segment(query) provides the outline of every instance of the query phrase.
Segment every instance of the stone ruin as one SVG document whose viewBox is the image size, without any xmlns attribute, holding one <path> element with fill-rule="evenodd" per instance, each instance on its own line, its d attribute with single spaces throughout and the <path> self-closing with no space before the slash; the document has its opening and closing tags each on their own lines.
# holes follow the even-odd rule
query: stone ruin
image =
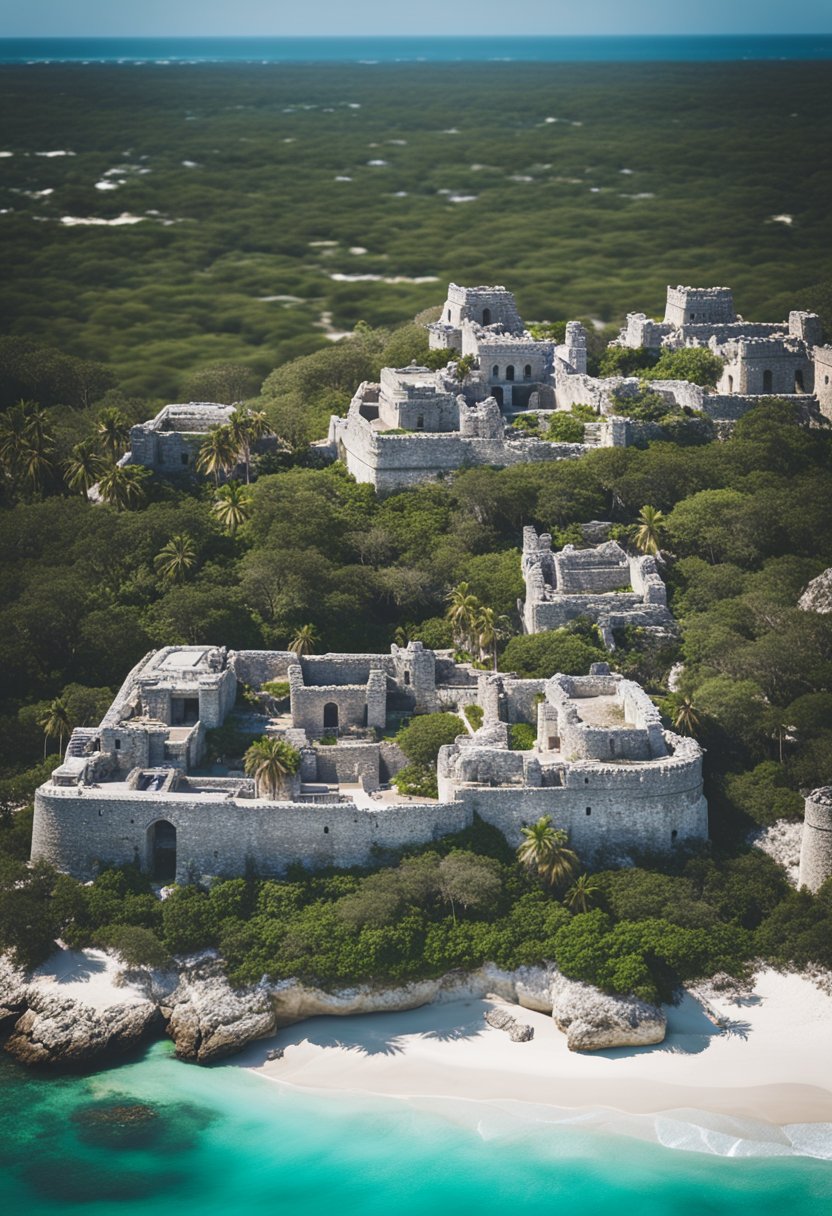
<svg viewBox="0 0 832 1216">
<path fill-rule="evenodd" d="M 526 588 L 525 600 L 518 603 L 525 631 L 530 634 L 560 628 L 579 618 L 585 618 L 596 624 L 605 646 L 610 652 L 615 649 L 614 630 L 628 626 L 638 627 L 655 641 L 664 641 L 674 635 L 674 622 L 667 605 L 666 589 L 654 557 L 647 555 L 629 555 L 614 541 L 608 540 L 585 549 L 569 545 L 558 551 L 552 551 L 551 536 L 545 533 L 539 535 L 532 526 L 523 530 L 522 573 Z"/>
</svg>

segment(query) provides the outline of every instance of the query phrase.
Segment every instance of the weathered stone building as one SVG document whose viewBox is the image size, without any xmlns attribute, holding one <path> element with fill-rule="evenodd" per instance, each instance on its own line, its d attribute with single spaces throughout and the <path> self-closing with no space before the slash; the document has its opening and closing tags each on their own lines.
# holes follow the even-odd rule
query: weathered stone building
<svg viewBox="0 0 832 1216">
<path fill-rule="evenodd" d="M 660 640 L 672 635 L 674 623 L 667 605 L 666 589 L 653 557 L 649 555 L 629 555 L 613 540 L 582 549 L 569 545 L 553 553 L 549 534 L 538 535 L 532 526 L 523 530 L 522 570 L 526 591 L 521 613 L 526 633 L 536 633 L 559 628 L 581 616 L 597 624 L 607 649 L 615 650 L 613 630 L 630 625 L 642 628 Z"/>
<path fill-rule="evenodd" d="M 139 464 L 168 476 L 193 474 L 200 447 L 211 429 L 227 424 L 235 406 L 201 402 L 197 403 L 166 405 L 152 420 L 130 427 L 130 449 L 125 463 Z"/>
<path fill-rule="evenodd" d="M 570 832 L 574 845 L 585 854 L 638 848 L 671 849 L 677 841 L 703 838 L 708 834 L 698 745 L 662 731 L 657 713 L 641 690 L 600 666 L 592 677 L 525 680 L 479 672 L 413 642 L 386 655 L 295 656 L 288 652 L 227 652 L 213 647 L 170 647 L 147 656 L 132 670 L 99 727 L 74 731 L 65 760 L 37 791 L 32 855 L 86 880 L 105 865 L 136 863 L 162 881 L 241 875 L 252 866 L 261 874 L 280 874 L 295 860 L 313 866 L 366 864 L 378 851 L 435 839 L 470 825 L 476 812 L 518 844 L 521 827 L 546 813 Z M 234 711 L 238 730 L 286 738 L 300 751 L 300 767 L 272 800 L 259 795 L 243 772 L 207 775 L 200 767 L 207 730 L 228 720 L 240 681 L 255 689 L 275 679 L 290 683 L 289 710 Z M 405 759 L 381 734 L 405 714 L 481 704 L 485 724 L 439 756 L 439 799 L 400 797 L 388 784 Z M 537 743 L 531 752 L 509 750 L 508 723 L 537 722 Z"/>
</svg>

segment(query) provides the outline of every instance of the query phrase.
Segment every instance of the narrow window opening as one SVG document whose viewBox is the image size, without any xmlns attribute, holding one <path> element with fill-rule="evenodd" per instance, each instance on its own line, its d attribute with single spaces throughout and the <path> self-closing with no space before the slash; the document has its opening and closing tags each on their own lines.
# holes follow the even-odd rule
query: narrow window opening
<svg viewBox="0 0 832 1216">
<path fill-rule="evenodd" d="M 773 381 L 772 371 L 766 368 L 763 372 L 763 392 L 768 393 L 772 391 Z"/>
<path fill-rule="evenodd" d="M 487 326 L 491 324 L 491 309 L 485 308 L 482 315 L 482 325 Z"/>
<path fill-rule="evenodd" d="M 424 429 L 424 415 L 418 414 L 416 422 L 416 429 Z"/>
<path fill-rule="evenodd" d="M 802 393 L 804 390 L 804 383 L 802 370 L 798 369 L 795 372 L 795 392 Z"/>
<path fill-rule="evenodd" d="M 678 835 L 678 831 L 674 829 L 671 833 L 671 840 L 674 841 L 676 840 Z"/>
<path fill-rule="evenodd" d="M 492 378 L 499 379 L 499 365 L 494 365 L 492 368 Z"/>
<path fill-rule="evenodd" d="M 590 816 L 591 814 L 591 807 L 587 807 L 585 812 L 587 816 Z"/>
<path fill-rule="evenodd" d="M 329 832 L 329 828 L 328 826 L 324 826 L 323 830 L 324 834 L 328 834 Z"/>
<path fill-rule="evenodd" d="M 734 379 L 732 375 L 728 375 L 728 392 L 733 394 L 734 388 Z"/>
<path fill-rule="evenodd" d="M 524 370 L 524 379 L 528 381 L 532 379 L 532 369 L 531 365 L 526 364 Z"/>
<path fill-rule="evenodd" d="M 411 681 L 410 671 L 404 671 L 404 685 L 410 685 Z"/>
<path fill-rule="evenodd" d="M 185 453 L 181 453 L 180 459 L 183 466 L 187 466 L 189 463 L 189 455 L 186 451 Z"/>
<path fill-rule="evenodd" d="M 515 375 L 515 369 L 513 365 L 508 365 L 506 368 L 505 379 L 508 381 L 514 381 Z"/>
<path fill-rule="evenodd" d="M 117 738 L 114 742 L 114 746 L 115 750 L 121 750 L 121 740 Z"/>
</svg>

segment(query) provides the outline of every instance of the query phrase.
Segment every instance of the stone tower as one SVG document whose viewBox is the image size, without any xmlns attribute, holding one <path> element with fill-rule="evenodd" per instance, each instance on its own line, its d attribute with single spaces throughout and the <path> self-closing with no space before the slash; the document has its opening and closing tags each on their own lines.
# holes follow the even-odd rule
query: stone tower
<svg viewBox="0 0 832 1216">
<path fill-rule="evenodd" d="M 805 817 L 801 847 L 798 886 L 807 887 L 815 893 L 824 882 L 832 876 L 832 785 L 814 791 L 807 797 L 805 805 Z"/>
</svg>

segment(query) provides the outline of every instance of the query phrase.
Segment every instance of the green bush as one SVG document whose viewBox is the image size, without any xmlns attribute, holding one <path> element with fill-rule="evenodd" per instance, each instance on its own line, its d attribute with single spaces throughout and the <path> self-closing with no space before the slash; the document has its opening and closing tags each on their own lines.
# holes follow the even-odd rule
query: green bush
<svg viewBox="0 0 832 1216">
<path fill-rule="evenodd" d="M 283 700 L 290 695 L 290 686 L 288 681 L 267 681 L 261 685 L 262 690 L 278 701 Z"/>
<path fill-rule="evenodd" d="M 520 676 L 526 678 L 548 678 L 555 674 L 586 675 L 592 663 L 606 660 L 607 654 L 597 645 L 592 645 L 565 628 L 540 634 L 516 636 L 509 641 L 502 655 L 500 666 L 502 671 L 514 671 Z"/>
<path fill-rule="evenodd" d="M 535 728 L 526 723 L 516 723 L 511 726 L 509 732 L 509 746 L 511 750 L 522 751 L 527 751 L 532 749 L 536 741 L 537 735 Z"/>
<path fill-rule="evenodd" d="M 397 734 L 397 741 L 405 755 L 414 764 L 425 767 L 435 765 L 440 747 L 454 742 L 457 737 L 466 733 L 462 720 L 455 714 L 442 712 L 416 716 Z"/>
<path fill-rule="evenodd" d="M 484 715 L 482 707 L 476 704 L 464 706 L 463 712 L 467 720 L 473 729 L 477 730 L 482 726 Z"/>
<path fill-rule="evenodd" d="M 582 443 L 584 439 L 584 430 L 585 422 L 566 412 L 557 412 L 550 416 L 547 437 L 551 441 L 563 443 Z"/>
<path fill-rule="evenodd" d="M 438 798 L 437 775 L 434 767 L 416 763 L 412 763 L 402 768 L 391 780 L 400 794 L 432 798 Z"/>
</svg>

